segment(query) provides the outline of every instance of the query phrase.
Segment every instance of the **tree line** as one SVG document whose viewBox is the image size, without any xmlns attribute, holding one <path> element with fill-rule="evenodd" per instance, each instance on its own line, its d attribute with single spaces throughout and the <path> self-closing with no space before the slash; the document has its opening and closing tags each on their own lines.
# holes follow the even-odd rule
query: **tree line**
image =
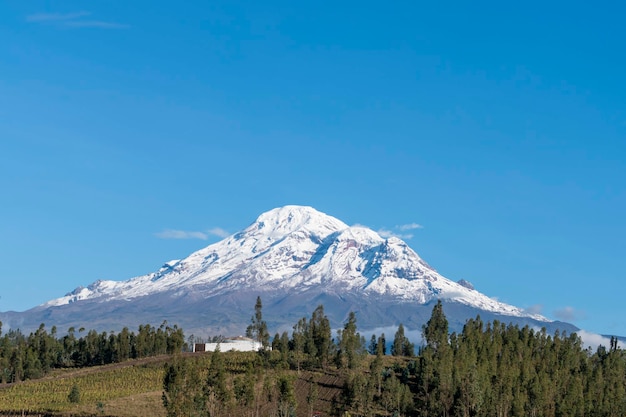
<svg viewBox="0 0 626 417">
<path fill-rule="evenodd" d="M 270 341 L 261 310 L 262 305 L 259 297 L 249 330 L 265 347 L 245 366 L 229 372 L 223 368 L 224 354 L 218 351 L 211 354 L 209 362 L 191 362 L 178 359 L 166 366 L 163 401 L 169 416 L 181 415 L 218 417 L 232 414 L 234 408 L 251 416 L 258 416 L 260 402 L 271 404 L 270 415 L 294 416 L 296 403 L 293 393 L 294 376 L 306 370 L 343 376 L 344 385 L 333 409 L 334 414 L 340 416 L 423 416 L 466 417 L 481 416 L 512 417 L 516 416 L 545 417 L 626 416 L 626 355 L 613 337 L 608 347 L 585 348 L 577 334 L 556 333 L 550 336 L 546 331 L 499 322 L 485 323 L 478 317 L 468 320 L 460 333 L 450 333 L 441 301 L 434 306 L 430 320 L 422 327 L 423 343 L 416 349 L 404 334 L 404 327 L 400 325 L 390 345 L 391 356 L 386 355 L 388 344 L 384 334 L 372 336 L 368 344 L 358 330 L 355 313 L 350 313 L 344 325 L 334 336 L 322 305 L 318 306 L 311 316 L 300 319 L 290 332 L 277 333 Z M 313 410 L 317 389 L 313 380 L 306 400 Z"/>
<path fill-rule="evenodd" d="M 165 321 L 158 329 L 148 324 L 139 326 L 137 334 L 124 327 L 119 333 L 111 332 L 100 332 L 79 328 L 78 333 L 74 327 L 70 327 L 65 335 L 59 337 L 55 325 L 48 331 L 43 323 L 36 331 L 26 336 L 18 329 L 2 333 L 2 324 L 0 321 L 0 382 L 7 383 L 18 382 L 23 380 L 39 378 L 47 374 L 51 369 L 103 365 L 133 359 L 182 351 L 184 343 L 184 333 L 177 325 L 169 326 Z"/>
</svg>

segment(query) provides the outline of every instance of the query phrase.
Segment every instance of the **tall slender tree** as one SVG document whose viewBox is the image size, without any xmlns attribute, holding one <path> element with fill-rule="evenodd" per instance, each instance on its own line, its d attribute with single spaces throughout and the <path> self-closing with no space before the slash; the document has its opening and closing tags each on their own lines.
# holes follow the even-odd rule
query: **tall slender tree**
<svg viewBox="0 0 626 417">
<path fill-rule="evenodd" d="M 258 296 L 254 307 L 255 313 L 251 320 L 251 324 L 247 327 L 246 332 L 246 336 L 252 338 L 257 341 L 261 344 L 263 350 L 267 350 L 269 346 L 269 342 L 270 336 L 267 327 L 267 323 L 263 320 L 262 309 L 262 303 L 261 298 L 262 297 Z"/>
</svg>

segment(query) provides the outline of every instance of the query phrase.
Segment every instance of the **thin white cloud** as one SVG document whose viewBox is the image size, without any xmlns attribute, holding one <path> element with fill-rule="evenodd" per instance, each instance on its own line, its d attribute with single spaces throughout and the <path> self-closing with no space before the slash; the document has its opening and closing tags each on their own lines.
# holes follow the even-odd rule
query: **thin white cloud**
<svg viewBox="0 0 626 417">
<path fill-rule="evenodd" d="M 567 306 L 560 309 L 554 311 L 554 315 L 558 320 L 565 321 L 572 321 L 579 320 L 584 318 L 584 312 L 576 310 L 576 309 L 570 306 Z"/>
<path fill-rule="evenodd" d="M 377 231 L 382 237 L 387 238 L 394 237 L 402 239 L 412 239 L 415 235 L 412 233 L 405 233 L 412 230 L 422 229 L 424 227 L 416 222 L 400 225 L 396 225 L 393 229 L 395 230 L 390 230 L 386 228 L 382 228 Z"/>
<path fill-rule="evenodd" d="M 80 12 L 64 13 L 40 13 L 29 15 L 25 18 L 27 22 L 50 22 L 69 21 L 91 15 L 91 13 L 86 11 L 78 11 Z"/>
<path fill-rule="evenodd" d="M 542 315 L 543 305 L 539 304 L 536 304 L 530 306 L 525 309 L 526 312 L 531 314 Z"/>
<path fill-rule="evenodd" d="M 122 29 L 129 28 L 129 25 L 111 22 L 100 21 L 94 20 L 88 20 L 86 21 L 69 21 L 64 23 L 65 26 L 79 28 L 92 28 L 115 29 Z"/>
<path fill-rule="evenodd" d="M 218 237 L 225 238 L 231 235 L 230 234 L 228 231 L 227 231 L 219 227 L 214 227 L 216 228 L 209 229 L 207 232 Z"/>
<path fill-rule="evenodd" d="M 387 239 L 393 237 L 406 240 L 414 238 L 414 233 L 401 233 L 407 231 L 419 229 L 423 228 L 423 226 L 416 223 L 407 224 L 396 226 L 391 230 L 385 227 L 379 228 L 376 232 L 383 238 Z M 359 224 L 355 224 L 351 227 L 362 227 L 366 228 L 371 229 L 371 228 L 365 225 Z"/>
<path fill-rule="evenodd" d="M 397 229 L 403 231 L 419 229 L 422 229 L 423 227 L 422 225 L 415 223 L 411 223 L 407 224 L 396 226 Z"/>
<path fill-rule="evenodd" d="M 84 17 L 91 16 L 93 13 L 86 11 L 77 11 L 79 12 L 59 13 L 39 13 L 26 16 L 26 21 L 29 22 L 43 24 L 52 24 L 60 26 L 78 28 L 91 28 L 114 29 L 120 29 L 129 28 L 129 25 L 115 22 L 110 22 L 99 20 L 85 20 Z"/>
<path fill-rule="evenodd" d="M 380 236 L 386 239 L 392 237 L 394 237 L 402 239 L 411 239 L 413 236 L 413 234 L 405 234 L 397 233 L 387 229 L 382 228 L 377 231 L 377 232 Z"/>
<path fill-rule="evenodd" d="M 212 236 L 216 236 L 222 238 L 230 236 L 229 232 L 219 227 L 215 227 L 205 231 L 190 231 L 175 229 L 166 229 L 162 231 L 154 234 L 157 237 L 163 239 L 193 239 L 208 240 Z"/>
<path fill-rule="evenodd" d="M 206 233 L 197 231 L 188 231 L 171 229 L 167 229 L 161 232 L 155 233 L 155 236 L 162 239 L 194 239 L 207 240 L 208 236 Z"/>
<path fill-rule="evenodd" d="M 594 333 L 583 330 L 576 331 L 576 333 L 581 339 L 585 348 L 591 347 L 593 349 L 597 349 L 598 346 L 601 345 L 607 348 L 611 347 L 610 346 L 610 338 Z M 618 347 L 623 348 L 623 343 L 618 342 Z"/>
</svg>

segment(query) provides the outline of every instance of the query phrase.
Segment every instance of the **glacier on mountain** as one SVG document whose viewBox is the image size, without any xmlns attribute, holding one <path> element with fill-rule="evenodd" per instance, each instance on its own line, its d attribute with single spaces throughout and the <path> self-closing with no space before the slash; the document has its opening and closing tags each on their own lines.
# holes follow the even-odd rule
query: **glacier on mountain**
<svg viewBox="0 0 626 417">
<path fill-rule="evenodd" d="M 439 298 L 495 314 L 514 317 L 525 317 L 541 322 L 549 321 L 544 317 L 493 299 L 477 291 L 466 280 L 458 283 L 445 278 L 427 264 L 401 239 L 393 237 L 385 239 L 372 230 L 361 226 L 349 226 L 335 218 L 306 206 L 284 206 L 261 214 L 258 219 L 244 230 L 197 251 L 184 259 L 166 262 L 158 271 L 121 282 L 103 280 L 97 281 L 87 287 L 80 287 L 62 297 L 43 304 L 38 309 L 58 307 L 72 303 L 89 300 L 97 302 L 134 300 L 157 294 L 174 294 L 180 297 L 191 295 L 196 299 L 205 299 L 239 291 L 288 294 L 309 293 L 313 289 L 342 298 L 345 294 L 388 302 L 426 304 Z"/>
</svg>

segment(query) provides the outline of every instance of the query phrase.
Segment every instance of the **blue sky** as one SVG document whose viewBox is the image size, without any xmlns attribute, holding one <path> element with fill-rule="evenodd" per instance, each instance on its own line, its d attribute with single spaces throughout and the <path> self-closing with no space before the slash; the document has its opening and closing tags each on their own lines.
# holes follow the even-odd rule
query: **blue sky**
<svg viewBox="0 0 626 417">
<path fill-rule="evenodd" d="M 598 333 L 626 335 L 626 256 L 626 69 L 624 7 L 617 2 L 525 2 L 515 6 L 505 2 L 420 4 L 416 2 L 258 2 L 70 1 L 10 0 L 0 3 L 0 285 L 0 311 L 26 309 L 99 279 L 122 280 L 156 270 L 163 262 L 186 255 L 248 225 L 263 211 L 287 204 L 307 204 L 347 222 L 401 235 L 424 259 L 448 278 L 470 280 L 482 293 Z M 402 225 L 421 224 L 421 228 L 403 230 Z"/>
</svg>

